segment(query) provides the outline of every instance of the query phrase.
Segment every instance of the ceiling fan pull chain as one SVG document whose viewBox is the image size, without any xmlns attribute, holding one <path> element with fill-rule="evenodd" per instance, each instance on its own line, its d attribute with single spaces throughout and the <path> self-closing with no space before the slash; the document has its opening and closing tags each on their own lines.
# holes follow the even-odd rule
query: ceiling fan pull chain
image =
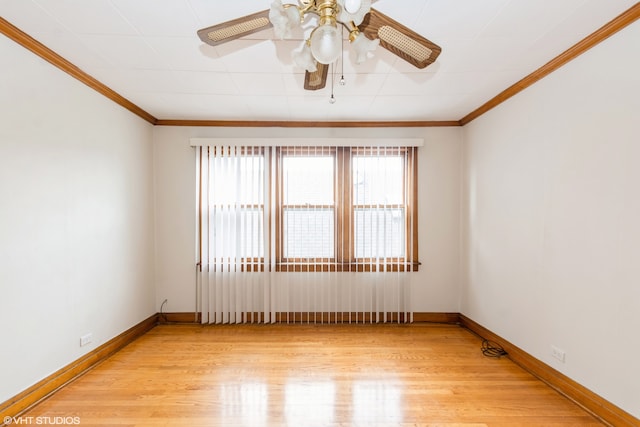
<svg viewBox="0 0 640 427">
<path fill-rule="evenodd" d="M 340 28 L 342 29 L 341 46 L 341 78 L 338 83 L 342 86 L 346 86 L 346 82 L 344 76 L 344 25 Z"/>
<path fill-rule="evenodd" d="M 334 94 L 334 90 L 335 70 L 335 63 L 331 63 L 331 96 L 329 102 L 330 104 L 334 104 L 336 101 Z"/>
</svg>

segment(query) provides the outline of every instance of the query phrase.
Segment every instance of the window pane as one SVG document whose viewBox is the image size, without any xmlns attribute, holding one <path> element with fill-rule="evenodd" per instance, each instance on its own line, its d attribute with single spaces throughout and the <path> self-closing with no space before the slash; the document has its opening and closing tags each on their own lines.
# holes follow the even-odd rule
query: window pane
<svg viewBox="0 0 640 427">
<path fill-rule="evenodd" d="M 307 204 L 320 205 L 333 205 L 333 197 L 334 161 L 332 156 L 285 156 L 282 163 L 283 189 L 283 199 L 285 205 L 303 205 Z"/>
<path fill-rule="evenodd" d="M 263 184 L 264 180 L 264 160 L 262 155 L 250 156 L 238 157 L 217 157 L 212 159 L 212 176 L 210 200 L 216 205 L 243 204 L 263 204 L 264 194 Z"/>
<path fill-rule="evenodd" d="M 263 212 L 262 208 L 235 209 L 236 208 L 222 207 L 211 212 L 213 224 L 212 239 L 210 242 L 212 252 L 211 253 L 211 258 L 260 258 L 264 256 L 264 234 L 262 226 L 263 222 Z"/>
<path fill-rule="evenodd" d="M 353 187 L 353 204 L 358 205 L 402 204 L 404 199 L 403 196 L 403 189 L 404 157 L 399 155 L 389 156 L 383 154 L 379 157 L 375 156 L 354 156 L 352 160 L 353 165 L 352 169 Z"/>
<path fill-rule="evenodd" d="M 334 258 L 334 209 L 326 209 L 285 208 L 283 220 L 284 224 L 284 258 Z"/>
<path fill-rule="evenodd" d="M 356 258 L 375 258 L 404 257 L 405 249 L 405 220 L 404 209 L 355 209 L 355 254 Z"/>
</svg>

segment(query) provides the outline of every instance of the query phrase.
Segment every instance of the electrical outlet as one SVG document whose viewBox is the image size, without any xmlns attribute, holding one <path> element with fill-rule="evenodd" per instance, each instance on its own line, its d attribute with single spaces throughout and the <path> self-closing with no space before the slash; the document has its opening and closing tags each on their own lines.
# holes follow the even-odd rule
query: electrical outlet
<svg viewBox="0 0 640 427">
<path fill-rule="evenodd" d="M 88 333 L 80 337 L 80 345 L 81 347 L 86 345 L 92 342 L 92 333 Z"/>
<path fill-rule="evenodd" d="M 558 348 L 559 347 L 551 346 L 551 353 L 553 357 L 564 363 L 565 361 L 565 351 Z"/>
</svg>

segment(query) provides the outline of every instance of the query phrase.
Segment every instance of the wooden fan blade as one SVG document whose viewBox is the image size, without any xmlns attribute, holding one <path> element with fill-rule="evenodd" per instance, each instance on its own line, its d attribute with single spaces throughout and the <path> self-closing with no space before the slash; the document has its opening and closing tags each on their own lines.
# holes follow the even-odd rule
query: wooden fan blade
<svg viewBox="0 0 640 427">
<path fill-rule="evenodd" d="M 304 89 L 309 90 L 318 90 L 324 88 L 326 84 L 329 66 L 327 64 L 317 63 L 317 70 L 314 72 L 305 71 Z"/>
<path fill-rule="evenodd" d="M 358 28 L 366 37 L 372 40 L 380 39 L 380 45 L 386 49 L 420 69 L 424 68 L 435 61 L 442 49 L 439 46 L 401 24 L 378 11 L 372 8 L 361 24 Z"/>
<path fill-rule="evenodd" d="M 269 19 L 269 10 L 265 10 L 247 16 L 198 30 L 197 34 L 204 43 L 214 46 L 257 32 L 267 29 L 273 26 Z"/>
</svg>

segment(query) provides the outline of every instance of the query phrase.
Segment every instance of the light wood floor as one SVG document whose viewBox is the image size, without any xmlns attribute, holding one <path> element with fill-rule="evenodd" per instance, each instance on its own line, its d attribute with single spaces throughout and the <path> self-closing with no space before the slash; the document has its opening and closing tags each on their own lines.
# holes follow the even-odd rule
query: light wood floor
<svg viewBox="0 0 640 427">
<path fill-rule="evenodd" d="M 426 425 L 503 426 L 580 426 L 601 425 L 597 420 L 505 358 L 495 359 L 483 356 L 480 350 L 481 340 L 467 330 L 453 325 L 414 324 L 410 325 L 286 325 L 218 326 L 174 325 L 158 326 L 86 374 L 28 412 L 22 417 L 79 417 L 80 425 L 155 426 L 402 426 Z"/>
</svg>

